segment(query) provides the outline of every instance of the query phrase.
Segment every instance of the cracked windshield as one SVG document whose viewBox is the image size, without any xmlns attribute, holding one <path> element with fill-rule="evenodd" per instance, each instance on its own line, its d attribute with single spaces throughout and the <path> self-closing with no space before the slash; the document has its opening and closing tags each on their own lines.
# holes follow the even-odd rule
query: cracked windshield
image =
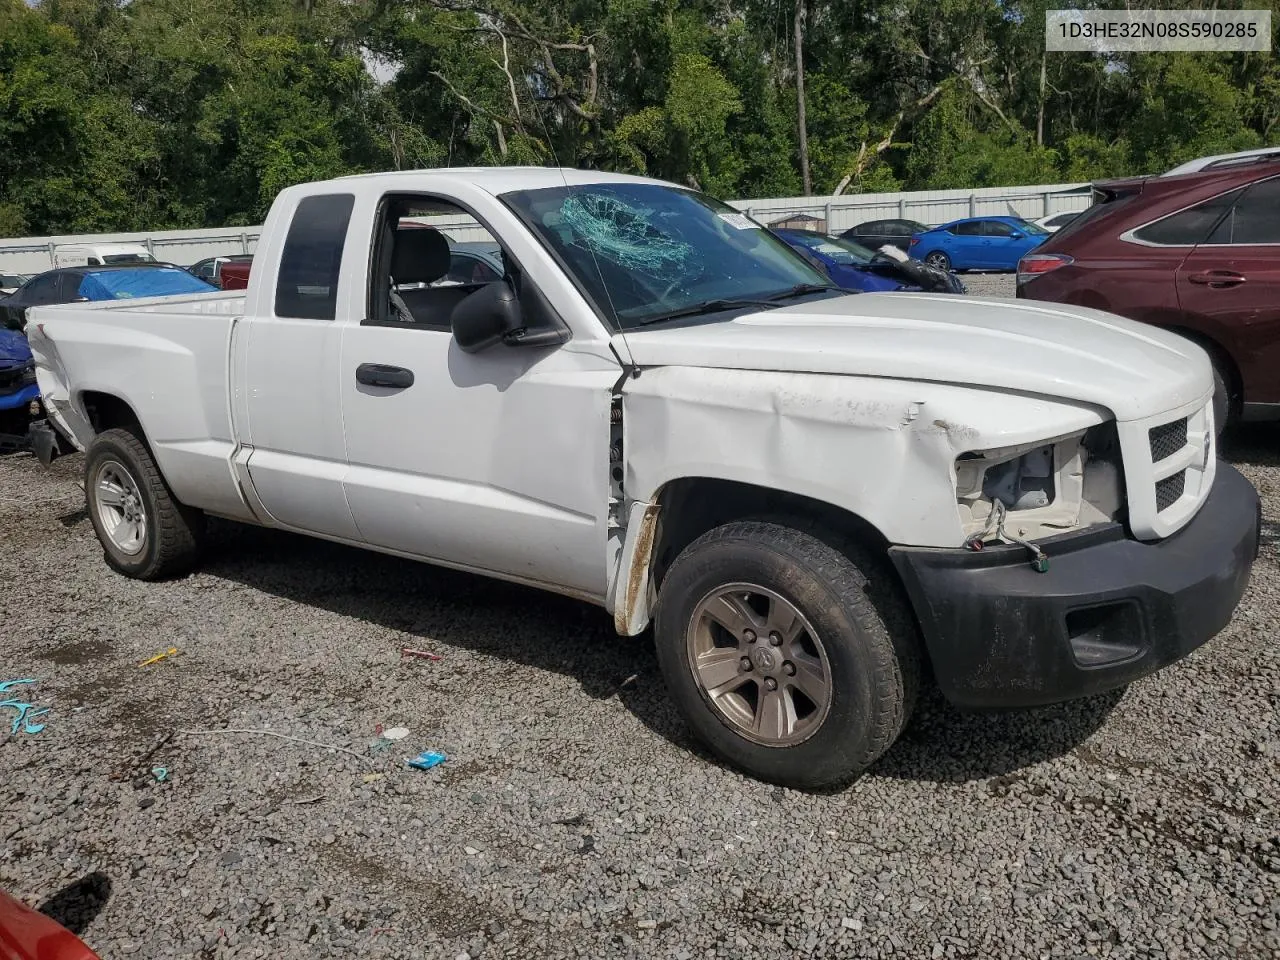
<svg viewBox="0 0 1280 960">
<path fill-rule="evenodd" d="M 777 238 L 728 205 L 692 192 L 654 184 L 613 183 L 512 192 L 503 196 L 567 268 L 598 311 L 613 327 L 624 330 L 679 316 L 714 313 L 738 304 L 777 299 L 832 286 L 829 280 Z"/>
</svg>

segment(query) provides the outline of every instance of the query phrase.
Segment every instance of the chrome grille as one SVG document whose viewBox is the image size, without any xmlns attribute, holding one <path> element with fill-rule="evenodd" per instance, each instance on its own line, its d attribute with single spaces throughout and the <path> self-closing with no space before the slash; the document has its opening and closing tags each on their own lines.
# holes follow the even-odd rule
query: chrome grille
<svg viewBox="0 0 1280 960">
<path fill-rule="evenodd" d="M 1172 505 L 1182 496 L 1185 489 L 1186 471 L 1183 470 L 1155 483 L 1156 509 L 1159 513 Z"/>
<path fill-rule="evenodd" d="M 1157 463 L 1176 453 L 1187 445 L 1188 437 L 1187 420 L 1185 418 L 1149 429 L 1149 440 L 1152 462 Z"/>
</svg>

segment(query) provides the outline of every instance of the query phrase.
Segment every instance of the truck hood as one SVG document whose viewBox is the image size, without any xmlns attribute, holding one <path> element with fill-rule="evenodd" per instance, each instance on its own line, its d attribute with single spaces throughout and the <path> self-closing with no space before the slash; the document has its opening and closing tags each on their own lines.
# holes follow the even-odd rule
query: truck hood
<svg viewBox="0 0 1280 960">
<path fill-rule="evenodd" d="M 897 293 L 850 295 L 746 314 L 729 321 L 627 331 L 624 344 L 638 366 L 680 366 L 834 374 L 938 382 L 1049 396 L 1105 407 L 1119 420 L 1141 419 L 1196 401 L 1207 401 L 1213 384 L 1209 359 L 1202 349 L 1176 334 L 1092 309 L 1005 299 L 946 295 Z"/>
</svg>

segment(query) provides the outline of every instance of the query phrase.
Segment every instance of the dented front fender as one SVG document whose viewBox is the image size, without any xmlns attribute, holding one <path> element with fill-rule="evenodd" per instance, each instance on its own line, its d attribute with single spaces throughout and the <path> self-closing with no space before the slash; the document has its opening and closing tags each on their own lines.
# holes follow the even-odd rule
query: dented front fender
<svg viewBox="0 0 1280 960">
<path fill-rule="evenodd" d="M 955 547 L 964 540 L 956 499 L 954 462 L 961 452 L 1034 442 L 1084 429 L 1108 419 L 1104 409 L 1054 399 L 978 388 L 867 377 L 749 370 L 664 367 L 644 370 L 623 387 L 626 470 L 625 488 L 632 499 L 655 503 L 663 486 L 677 478 L 702 477 L 735 481 L 809 497 L 854 514 L 877 529 L 891 544 Z"/>
</svg>

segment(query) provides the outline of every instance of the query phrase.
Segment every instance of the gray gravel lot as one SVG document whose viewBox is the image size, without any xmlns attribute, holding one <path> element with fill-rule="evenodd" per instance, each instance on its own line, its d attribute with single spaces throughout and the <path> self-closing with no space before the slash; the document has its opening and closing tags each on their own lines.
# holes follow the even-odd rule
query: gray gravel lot
<svg viewBox="0 0 1280 960">
<path fill-rule="evenodd" d="M 1015 276 L 1011 273 L 963 273 L 959 276 L 970 294 L 984 296 L 994 296 L 1013 297 L 1015 289 Z"/>
<path fill-rule="evenodd" d="M 1226 449 L 1262 492 L 1269 532 L 1247 596 L 1229 629 L 1187 660 L 1114 696 L 1031 712 L 965 715 L 928 693 L 902 741 L 861 781 L 835 794 L 803 794 L 750 781 L 708 759 L 688 739 L 669 709 L 647 641 L 614 638 L 605 614 L 569 600 L 302 538 L 221 524 L 203 570 L 178 582 L 144 585 L 110 573 L 82 510 L 77 456 L 46 473 L 29 457 L 0 458 L 0 679 L 39 678 L 22 696 L 50 710 L 44 732 L 0 738 L 0 886 L 74 924 L 104 957 L 697 957 L 1280 957 L 1280 566 L 1280 425 L 1241 430 Z M 261 735 L 178 733 L 229 727 L 267 730 L 354 750 L 354 755 Z M 370 750 L 377 725 L 410 727 L 410 738 L 382 753 Z M 450 757 L 429 773 L 406 768 L 403 759 L 427 747 Z M 433 650 L 442 660 L 402 659 L 404 645 Z M 172 645 L 180 654 L 144 668 L 138 662 Z"/>
</svg>

